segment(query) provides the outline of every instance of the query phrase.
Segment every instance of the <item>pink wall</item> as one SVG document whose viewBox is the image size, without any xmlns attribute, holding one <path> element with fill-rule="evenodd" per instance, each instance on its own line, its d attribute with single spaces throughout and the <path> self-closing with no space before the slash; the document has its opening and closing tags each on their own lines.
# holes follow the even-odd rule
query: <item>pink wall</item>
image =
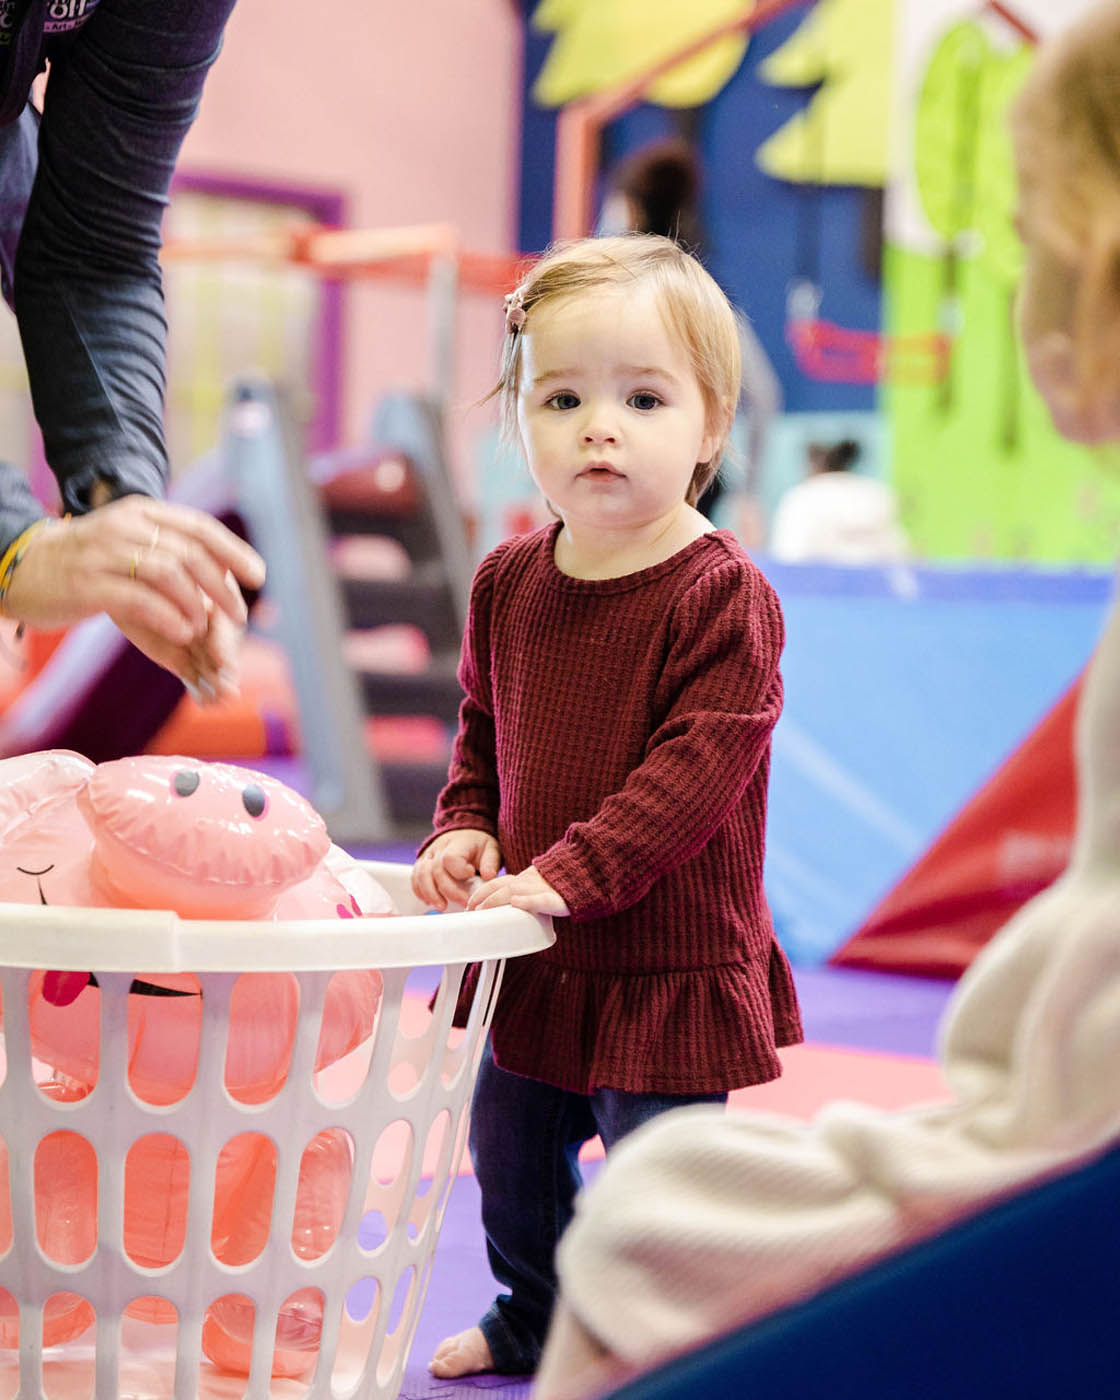
<svg viewBox="0 0 1120 1400">
<path fill-rule="evenodd" d="M 352 226 L 450 222 L 459 226 L 465 246 L 486 251 L 509 251 L 515 226 L 520 44 L 520 25 L 512 0 L 417 0 L 399 5 L 367 0 L 330 0 L 319 8 L 298 0 L 239 0 L 180 164 L 184 170 L 338 188 L 346 197 Z M 388 388 L 424 386 L 428 372 L 427 309 L 423 291 L 374 284 L 354 286 L 347 298 L 344 409 L 348 441 L 363 439 L 374 399 Z M 460 298 L 458 382 L 449 426 L 462 481 L 469 496 L 468 442 L 487 422 L 487 411 L 469 408 L 490 386 L 500 330 L 498 308 L 487 299 Z"/>
</svg>

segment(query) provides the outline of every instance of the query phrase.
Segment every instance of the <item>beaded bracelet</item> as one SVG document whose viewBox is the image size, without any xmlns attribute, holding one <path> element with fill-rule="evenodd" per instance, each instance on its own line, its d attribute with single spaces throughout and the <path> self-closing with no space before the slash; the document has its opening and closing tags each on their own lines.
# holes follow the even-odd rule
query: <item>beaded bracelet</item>
<svg viewBox="0 0 1120 1400">
<path fill-rule="evenodd" d="M 45 526 L 54 522 L 48 517 L 33 523 L 19 534 L 10 544 L 0 560 L 0 614 L 7 616 L 6 599 L 15 569 L 21 560 L 32 537 Z"/>
</svg>

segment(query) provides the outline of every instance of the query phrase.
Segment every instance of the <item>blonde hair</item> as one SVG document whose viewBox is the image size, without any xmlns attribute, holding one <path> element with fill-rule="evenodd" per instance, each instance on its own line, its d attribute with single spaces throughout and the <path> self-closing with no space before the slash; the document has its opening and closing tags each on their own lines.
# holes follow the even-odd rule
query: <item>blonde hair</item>
<svg viewBox="0 0 1120 1400">
<path fill-rule="evenodd" d="M 708 461 L 696 464 L 686 498 L 693 506 L 716 475 L 725 451 L 740 387 L 740 343 L 737 317 L 720 288 L 699 262 L 670 239 L 654 235 L 630 234 L 614 237 L 590 238 L 554 244 L 531 269 L 507 300 L 507 328 L 501 356 L 499 379 L 490 395 L 499 398 L 503 433 L 510 440 L 516 439 L 517 407 L 521 375 L 521 347 L 524 331 L 531 327 L 534 311 L 542 306 L 598 290 L 647 282 L 652 285 L 667 326 L 685 351 L 702 394 L 709 430 L 716 438 L 716 448 Z"/>
<path fill-rule="evenodd" d="M 1076 278 L 1069 329 L 1073 342 L 1080 393 L 1087 401 L 1104 394 L 1114 395 L 1120 387 L 1120 303 L 1120 5 L 1111 0 L 1072 25 L 1044 47 L 1011 112 L 1029 239 L 1035 239 Z"/>
</svg>

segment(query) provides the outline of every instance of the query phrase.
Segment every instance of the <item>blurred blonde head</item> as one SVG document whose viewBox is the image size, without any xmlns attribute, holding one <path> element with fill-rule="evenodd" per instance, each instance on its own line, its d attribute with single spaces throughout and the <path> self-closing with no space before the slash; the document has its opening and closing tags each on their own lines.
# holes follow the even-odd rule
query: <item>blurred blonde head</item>
<svg viewBox="0 0 1120 1400">
<path fill-rule="evenodd" d="M 1052 413 L 1057 429 L 1070 438 L 1093 442 L 1120 437 L 1120 4 L 1112 0 L 1092 11 L 1041 49 L 1038 61 L 1013 108 L 1011 121 L 1020 179 L 1020 226 L 1028 257 L 1018 306 L 1020 326 L 1031 372 Z"/>
<path fill-rule="evenodd" d="M 693 506 L 716 475 L 726 447 L 740 387 L 740 343 L 736 315 L 719 287 L 698 261 L 670 239 L 658 236 L 633 234 L 614 237 L 591 238 L 553 245 L 533 267 L 507 300 L 507 324 L 498 382 L 493 391 L 500 401 L 503 434 L 512 441 L 517 439 L 517 408 L 521 382 L 522 337 L 531 330 L 534 310 L 566 300 L 645 283 L 653 287 L 666 328 L 684 350 L 702 394 L 709 430 L 716 440 L 716 449 L 707 461 L 696 464 L 686 500 Z"/>
</svg>

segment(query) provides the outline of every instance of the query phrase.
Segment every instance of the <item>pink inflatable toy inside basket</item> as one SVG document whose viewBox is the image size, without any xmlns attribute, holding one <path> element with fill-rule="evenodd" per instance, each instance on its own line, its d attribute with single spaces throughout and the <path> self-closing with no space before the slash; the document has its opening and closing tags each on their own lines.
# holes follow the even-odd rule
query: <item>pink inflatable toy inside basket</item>
<svg viewBox="0 0 1120 1400">
<path fill-rule="evenodd" d="M 20 1394 L 39 1394 L 49 1373 L 81 1377 L 75 1394 L 147 1394 L 128 1378 L 137 1367 L 154 1394 L 231 1395 L 220 1376 L 249 1375 L 250 1394 L 268 1395 L 283 1377 L 303 1377 L 300 1394 L 395 1396 L 424 1291 L 450 1182 L 462 1151 L 467 1103 L 504 957 L 548 946 L 549 924 L 512 910 L 422 918 L 409 889 L 407 868 L 358 863 L 332 844 L 322 820 L 302 797 L 269 776 L 231 765 L 152 755 L 94 766 L 76 754 L 56 751 L 0 761 L 0 1070 L 0 1377 L 18 1367 Z M 404 986 L 413 965 L 442 964 L 441 988 L 420 1026 L 406 1024 Z M 452 1014 L 466 960 L 482 960 L 483 971 L 465 1032 L 452 1029 Z"/>
</svg>

